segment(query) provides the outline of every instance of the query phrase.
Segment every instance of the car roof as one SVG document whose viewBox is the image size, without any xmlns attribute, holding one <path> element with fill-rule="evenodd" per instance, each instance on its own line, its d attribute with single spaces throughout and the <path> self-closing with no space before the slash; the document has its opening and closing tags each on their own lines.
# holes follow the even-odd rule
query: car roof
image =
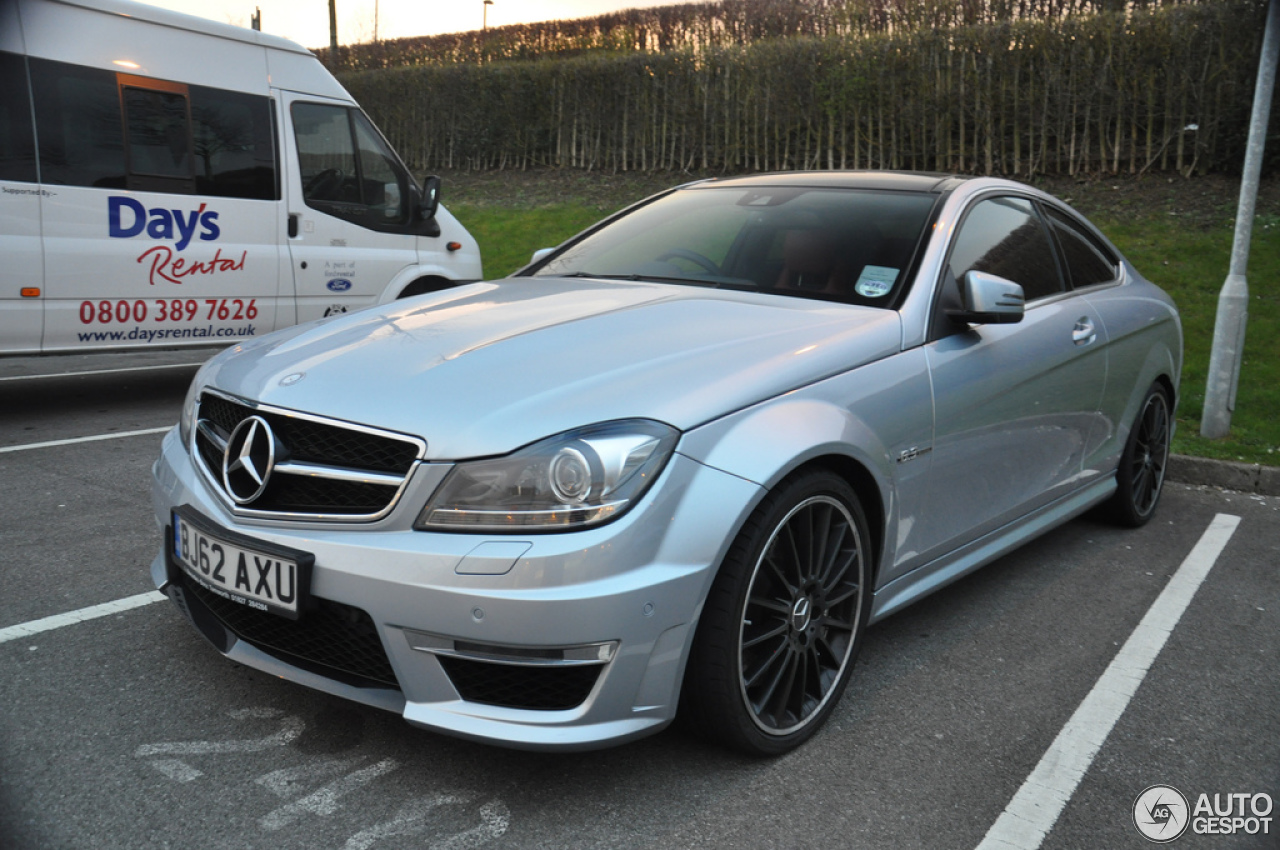
<svg viewBox="0 0 1280 850">
<path fill-rule="evenodd" d="M 794 171 L 711 179 L 687 185 L 682 188 L 745 188 L 771 186 L 811 187 L 909 191 L 941 194 L 952 190 L 970 178 L 947 174 L 935 174 L 914 172 L 874 171 Z"/>
</svg>

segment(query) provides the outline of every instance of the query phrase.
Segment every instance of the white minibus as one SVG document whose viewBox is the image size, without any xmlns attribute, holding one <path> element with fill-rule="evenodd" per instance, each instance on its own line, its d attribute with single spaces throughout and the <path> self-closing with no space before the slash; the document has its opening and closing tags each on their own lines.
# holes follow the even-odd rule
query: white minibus
<svg viewBox="0 0 1280 850">
<path fill-rule="evenodd" d="M 439 179 L 432 177 L 419 184 L 347 92 L 309 51 L 286 39 L 122 0 L 0 0 L 0 355 L 228 344 L 292 324 L 481 278 L 479 247 L 463 226 L 438 203 Z"/>
</svg>

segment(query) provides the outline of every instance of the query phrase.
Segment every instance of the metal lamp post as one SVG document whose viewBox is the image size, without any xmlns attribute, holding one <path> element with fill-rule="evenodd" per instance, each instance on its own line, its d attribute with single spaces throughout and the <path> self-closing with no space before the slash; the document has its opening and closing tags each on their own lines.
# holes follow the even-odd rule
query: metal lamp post
<svg viewBox="0 0 1280 850">
<path fill-rule="evenodd" d="M 1270 0 L 1256 85 L 1252 119 L 1243 173 L 1229 273 L 1220 291 L 1200 435 L 1213 439 L 1228 436 L 1234 406 L 1243 351 L 1249 296 L 1246 273 L 1258 187 L 1280 44 L 1280 0 Z"/>
</svg>

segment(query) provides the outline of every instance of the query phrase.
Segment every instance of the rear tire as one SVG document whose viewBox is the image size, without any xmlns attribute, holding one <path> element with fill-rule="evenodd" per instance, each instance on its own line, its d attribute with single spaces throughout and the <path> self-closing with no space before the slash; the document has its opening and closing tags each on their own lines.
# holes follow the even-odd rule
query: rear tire
<svg viewBox="0 0 1280 850">
<path fill-rule="evenodd" d="M 828 471 L 818 469 L 786 480 L 759 505 L 735 540 L 713 584 L 701 616 L 682 691 L 681 713 L 697 730 L 747 753 L 763 756 L 779 755 L 795 748 L 815 734 L 834 709 L 850 677 L 870 610 L 872 569 L 867 524 L 857 496 L 845 480 Z"/>
<path fill-rule="evenodd" d="M 1118 524 L 1129 527 L 1140 527 L 1149 521 L 1158 504 L 1166 473 L 1172 433 L 1172 408 L 1167 391 L 1159 384 L 1154 384 L 1148 391 L 1131 430 L 1117 470 L 1117 491 L 1105 505 L 1107 516 Z"/>
</svg>

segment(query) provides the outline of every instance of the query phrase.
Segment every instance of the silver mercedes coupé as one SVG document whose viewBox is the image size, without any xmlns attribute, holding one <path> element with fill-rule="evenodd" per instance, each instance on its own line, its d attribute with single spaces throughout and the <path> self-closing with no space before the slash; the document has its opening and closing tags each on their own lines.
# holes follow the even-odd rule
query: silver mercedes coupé
<svg viewBox="0 0 1280 850">
<path fill-rule="evenodd" d="M 1054 197 L 1010 181 L 914 174 L 804 172 L 701 181 L 647 199 L 550 251 L 510 278 L 442 291 L 286 330 L 227 349 L 200 370 L 154 470 L 154 510 L 166 542 L 150 568 L 153 580 L 218 650 L 234 660 L 316 689 L 400 713 L 413 725 L 513 747 L 579 749 L 615 744 L 663 729 L 679 714 L 732 747 L 763 755 L 783 753 L 811 737 L 832 712 L 849 680 L 865 627 L 1096 505 L 1124 524 L 1141 525 L 1157 507 L 1168 454 L 1182 357 L 1180 319 L 1169 297 L 1142 277 L 1097 230 Z"/>
</svg>

